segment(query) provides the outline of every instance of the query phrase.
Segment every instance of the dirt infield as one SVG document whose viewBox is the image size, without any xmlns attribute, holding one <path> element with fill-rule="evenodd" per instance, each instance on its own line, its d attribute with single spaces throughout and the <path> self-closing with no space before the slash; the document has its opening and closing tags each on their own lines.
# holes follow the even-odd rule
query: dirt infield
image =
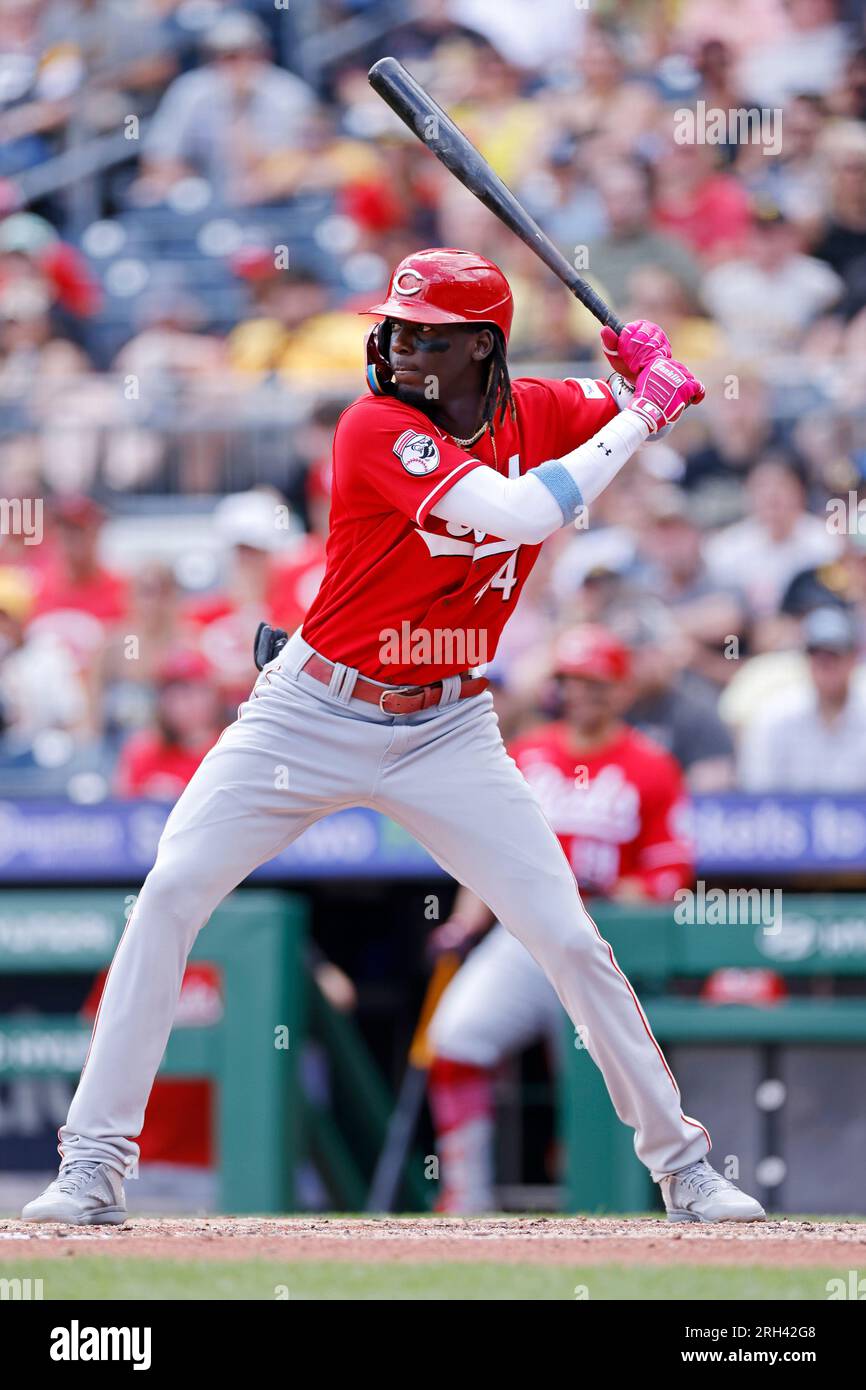
<svg viewBox="0 0 866 1390">
<path fill-rule="evenodd" d="M 656 1219 L 507 1217 L 497 1218 L 287 1218 L 211 1217 L 184 1219 L 134 1218 L 121 1227 L 36 1226 L 13 1220 L 0 1220 L 0 1260 L 103 1254 L 114 1257 L 192 1260 L 335 1260 L 355 1262 L 494 1262 L 520 1264 L 596 1264 L 817 1266 L 845 1263 L 846 1267 L 866 1265 L 866 1224 L 857 1222 L 770 1221 L 765 1224 L 704 1226 L 669 1223 Z"/>
</svg>

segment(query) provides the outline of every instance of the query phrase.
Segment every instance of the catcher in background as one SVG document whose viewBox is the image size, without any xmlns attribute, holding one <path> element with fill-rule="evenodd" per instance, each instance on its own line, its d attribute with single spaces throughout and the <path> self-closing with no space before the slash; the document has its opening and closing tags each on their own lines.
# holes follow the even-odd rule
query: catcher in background
<svg viewBox="0 0 866 1390">
<path fill-rule="evenodd" d="M 588 625 L 563 633 L 554 652 L 554 673 L 560 689 L 562 718 L 519 736 L 508 749 L 538 798 L 584 893 L 621 901 L 670 901 L 675 891 L 694 881 L 692 850 L 685 833 L 686 793 L 682 769 L 666 750 L 622 721 L 621 712 L 628 702 L 629 652 L 605 629 Z M 432 935 L 434 950 L 465 950 L 487 932 L 444 994 L 431 1024 L 430 1040 L 435 1056 L 429 1079 L 429 1095 L 436 1133 L 442 1185 L 439 1210 L 456 1213 L 475 1213 L 495 1209 L 493 1163 L 494 1116 L 492 1075 L 506 1057 L 547 1035 L 561 1044 L 565 1016 L 557 995 L 528 951 L 499 923 L 490 929 L 494 915 L 471 890 L 460 888 L 451 917 Z"/>
</svg>

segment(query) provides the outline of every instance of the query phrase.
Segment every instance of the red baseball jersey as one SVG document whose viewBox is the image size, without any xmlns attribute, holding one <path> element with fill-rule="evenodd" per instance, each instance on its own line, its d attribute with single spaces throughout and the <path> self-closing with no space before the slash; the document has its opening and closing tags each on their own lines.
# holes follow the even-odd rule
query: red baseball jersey
<svg viewBox="0 0 866 1390">
<path fill-rule="evenodd" d="M 688 837 L 688 800 L 681 768 L 666 750 L 635 730 L 625 726 L 605 747 L 582 752 L 573 732 L 564 723 L 553 723 L 515 739 L 508 750 L 534 790 L 584 892 L 610 895 L 622 879 L 637 880 L 648 896 L 664 901 L 694 880 L 693 848 Z"/>
<path fill-rule="evenodd" d="M 426 684 L 492 660 L 502 630 L 539 553 L 540 546 L 519 544 L 432 516 L 431 508 L 463 475 L 485 464 L 513 479 L 548 460 L 563 456 L 590 438 L 618 412 L 607 383 L 588 379 L 553 381 L 524 378 L 512 383 L 517 417 L 496 425 L 493 442 L 488 432 L 468 453 L 422 412 L 391 397 L 366 396 L 351 404 L 339 419 L 335 436 L 331 511 L 324 580 L 303 624 L 303 636 L 321 655 L 389 684 Z"/>
</svg>

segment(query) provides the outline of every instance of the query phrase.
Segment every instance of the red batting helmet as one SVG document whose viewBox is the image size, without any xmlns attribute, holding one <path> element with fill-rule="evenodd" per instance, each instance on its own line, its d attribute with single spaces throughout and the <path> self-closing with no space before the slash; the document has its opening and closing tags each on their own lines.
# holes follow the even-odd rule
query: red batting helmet
<svg viewBox="0 0 866 1390">
<path fill-rule="evenodd" d="M 509 285 L 503 273 L 495 264 L 472 252 L 449 248 L 433 248 L 410 254 L 398 266 L 392 276 L 386 300 L 362 312 L 383 317 L 430 324 L 463 323 L 488 323 L 499 327 L 507 343 L 513 315 L 513 300 Z"/>
<path fill-rule="evenodd" d="M 465 323 L 491 324 L 499 329 L 507 344 L 513 315 L 513 301 L 508 281 L 496 265 L 475 253 L 449 248 L 434 248 L 411 254 L 400 263 L 392 275 L 386 300 L 360 312 L 384 318 L 432 324 Z M 374 395 L 394 393 L 394 388 L 387 356 L 387 337 L 381 324 L 368 333 L 366 346 L 368 386 Z"/>
<path fill-rule="evenodd" d="M 557 640 L 554 651 L 554 674 L 561 676 L 579 676 L 600 681 L 615 683 L 626 680 L 630 669 L 630 659 L 628 649 L 610 632 L 599 626 L 588 624 L 565 631 Z"/>
</svg>

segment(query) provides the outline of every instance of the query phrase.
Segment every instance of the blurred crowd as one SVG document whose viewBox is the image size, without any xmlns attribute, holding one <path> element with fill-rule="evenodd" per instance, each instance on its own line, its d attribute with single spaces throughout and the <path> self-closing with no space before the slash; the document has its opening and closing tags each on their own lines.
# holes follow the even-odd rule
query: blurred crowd
<svg viewBox="0 0 866 1390">
<path fill-rule="evenodd" d="M 626 318 L 654 318 L 708 387 L 707 401 L 626 469 L 593 508 L 589 530 L 562 533 L 547 545 L 492 670 L 507 736 L 555 712 L 549 652 L 562 629 L 586 621 L 615 631 L 633 651 L 628 717 L 676 754 L 693 790 L 866 791 L 866 410 L 866 24 L 859 0 L 622 0 L 583 8 L 568 0 L 307 0 L 304 6 L 150 0 L 0 0 L 0 667 L 0 786 L 7 792 L 176 796 L 253 681 L 252 635 L 261 617 L 292 629 L 301 619 L 322 573 L 328 509 L 330 435 L 341 406 L 363 390 L 361 307 L 378 296 L 399 258 L 422 245 L 472 246 L 503 265 L 516 294 L 512 374 L 604 374 L 595 322 L 538 262 L 444 171 L 370 90 L 365 73 L 374 59 L 393 52 L 435 93 L 566 254 Z M 12 520 L 38 501 L 39 539 Z"/>
</svg>

